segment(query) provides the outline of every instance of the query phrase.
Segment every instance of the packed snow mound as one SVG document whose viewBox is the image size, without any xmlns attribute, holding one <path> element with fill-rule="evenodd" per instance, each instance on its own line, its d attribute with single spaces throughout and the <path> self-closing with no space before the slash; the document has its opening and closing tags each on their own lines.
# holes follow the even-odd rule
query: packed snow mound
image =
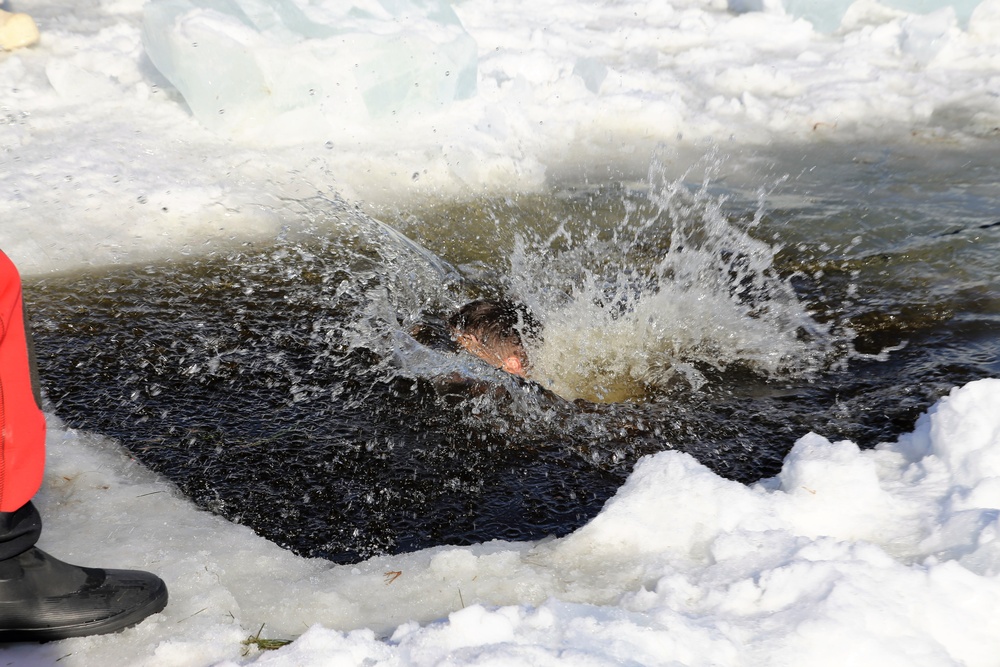
<svg viewBox="0 0 1000 667">
<path fill-rule="evenodd" d="M 152 570 L 167 580 L 172 600 L 165 611 L 122 633 L 43 645 L 23 644 L 0 648 L 6 663 L 57 666 L 71 653 L 75 664 L 296 667 L 325 664 L 397 666 L 500 664 L 589 665 L 818 665 L 995 666 L 1000 642 L 1000 450 L 1000 379 L 983 379 L 953 390 L 919 419 L 912 433 L 868 451 L 812 433 L 802 437 L 786 458 L 780 475 L 750 486 L 721 478 L 687 455 L 669 450 L 644 458 L 595 520 L 566 537 L 531 543 L 494 542 L 463 547 L 445 546 L 343 566 L 295 556 L 242 527 L 202 511 L 108 440 L 66 429 L 50 416 L 50 453 L 46 484 L 37 500 L 46 521 L 42 547 L 70 561 Z M 266 623 L 263 637 L 297 639 L 280 650 L 261 653 L 240 643 Z"/>
<path fill-rule="evenodd" d="M 152 0 L 143 11 L 143 43 L 150 60 L 179 91 L 198 120 L 208 128 L 232 134 L 266 134 L 268 128 L 300 126 L 307 135 L 321 134 L 322 128 L 346 120 L 376 119 L 442 107 L 454 100 L 471 97 L 476 91 L 477 47 L 446 0 L 360 0 L 348 4 L 331 0 L 298 4 L 292 0 Z"/>
<path fill-rule="evenodd" d="M 451 611 L 428 623 L 410 621 L 381 636 L 369 628 L 337 630 L 318 622 L 290 645 L 253 662 L 271 667 L 320 664 L 333 659 L 343 665 L 530 664 L 561 665 L 774 665 L 993 665 L 1000 646 L 1000 617 L 993 613 L 1000 600 L 1000 551 L 997 484 L 1000 474 L 1000 379 L 986 379 L 957 388 L 920 419 L 913 433 L 865 452 L 849 441 L 832 442 L 815 433 L 800 438 L 777 477 L 749 487 L 718 477 L 686 455 L 667 451 L 642 459 L 626 483 L 593 522 L 564 538 L 530 545 L 501 544 L 438 549 L 359 566 L 353 579 L 372 578 L 387 567 L 402 572 L 399 584 L 461 596 Z M 484 584 L 501 578 L 522 597 L 513 605 L 507 595 L 485 594 Z M 389 596 L 392 587 L 383 585 L 372 595 Z M 342 587 L 337 604 L 351 604 Z M 238 667 L 234 657 L 218 664 Z M 294 599 L 301 607 L 308 593 Z"/>
</svg>

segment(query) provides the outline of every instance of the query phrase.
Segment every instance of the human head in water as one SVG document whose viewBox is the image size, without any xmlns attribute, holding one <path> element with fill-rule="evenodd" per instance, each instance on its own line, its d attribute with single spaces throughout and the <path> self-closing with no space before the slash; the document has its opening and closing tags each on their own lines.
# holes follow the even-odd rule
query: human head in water
<svg viewBox="0 0 1000 667">
<path fill-rule="evenodd" d="M 481 299 L 465 305 L 448 320 L 461 347 L 495 367 L 516 375 L 524 376 L 528 367 L 528 358 L 522 337 L 538 338 L 540 326 L 525 306 L 504 300 L 500 301 Z"/>
</svg>

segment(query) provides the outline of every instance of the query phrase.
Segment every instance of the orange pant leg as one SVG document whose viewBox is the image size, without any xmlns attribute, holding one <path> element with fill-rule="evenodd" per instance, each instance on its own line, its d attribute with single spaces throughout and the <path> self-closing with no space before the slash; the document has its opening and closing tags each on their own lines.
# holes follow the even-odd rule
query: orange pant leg
<svg viewBox="0 0 1000 667">
<path fill-rule="evenodd" d="M 0 251 L 0 512 L 12 512 L 22 507 L 34 496 L 41 484 L 45 455 L 45 420 L 32 391 L 23 308 L 20 277 L 15 266 L 5 254 Z"/>
</svg>

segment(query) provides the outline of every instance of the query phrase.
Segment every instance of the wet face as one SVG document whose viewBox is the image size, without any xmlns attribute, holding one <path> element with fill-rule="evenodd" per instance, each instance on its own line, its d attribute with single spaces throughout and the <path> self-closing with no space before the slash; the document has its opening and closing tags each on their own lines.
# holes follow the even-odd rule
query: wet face
<svg viewBox="0 0 1000 667">
<path fill-rule="evenodd" d="M 527 363 L 522 354 L 515 350 L 505 346 L 491 346 L 483 344 L 475 335 L 465 333 L 458 336 L 456 340 L 463 349 L 485 361 L 494 367 L 515 375 L 525 376 Z"/>
</svg>

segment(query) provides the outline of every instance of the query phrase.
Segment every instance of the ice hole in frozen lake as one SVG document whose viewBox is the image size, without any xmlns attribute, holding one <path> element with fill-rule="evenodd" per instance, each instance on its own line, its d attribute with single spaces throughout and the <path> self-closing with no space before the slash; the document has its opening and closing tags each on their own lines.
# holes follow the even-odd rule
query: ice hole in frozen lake
<svg viewBox="0 0 1000 667">
<path fill-rule="evenodd" d="M 327 198 L 298 202 L 290 215 L 309 224 L 275 244 L 147 266 L 110 267 L 80 275 L 43 278 L 26 285 L 46 389 L 54 411 L 70 425 L 111 435 L 200 504 L 300 553 L 344 561 L 431 546 L 566 534 L 595 515 L 643 455 L 669 448 L 687 451 L 723 476 L 747 482 L 777 473 L 788 447 L 806 431 L 833 433 L 867 446 L 911 429 L 917 414 L 952 386 L 990 374 L 988 357 L 976 352 L 997 335 L 978 314 L 983 304 L 965 287 L 933 300 L 914 297 L 914 272 L 948 270 L 991 275 L 979 244 L 962 243 L 972 213 L 933 205 L 901 217 L 892 187 L 869 194 L 862 219 L 850 175 L 865 183 L 893 164 L 847 162 L 842 195 L 822 181 L 822 199 L 809 194 L 811 185 L 777 180 L 764 190 L 721 187 L 713 178 L 657 179 L 657 171 L 640 187 L 607 186 L 441 206 L 384 224 Z M 546 327 L 545 347 L 562 338 L 570 355 L 536 349 L 541 384 L 555 395 L 498 384 L 503 396 L 442 397 L 433 389 L 426 364 L 400 345 L 410 321 L 492 291 L 517 296 L 539 313 Z M 880 229 L 908 223 L 907 245 L 883 245 L 875 234 L 856 242 L 858 224 Z M 561 388 L 545 379 L 562 373 L 573 379 Z M 935 178 L 918 174 L 926 192 Z"/>
</svg>

